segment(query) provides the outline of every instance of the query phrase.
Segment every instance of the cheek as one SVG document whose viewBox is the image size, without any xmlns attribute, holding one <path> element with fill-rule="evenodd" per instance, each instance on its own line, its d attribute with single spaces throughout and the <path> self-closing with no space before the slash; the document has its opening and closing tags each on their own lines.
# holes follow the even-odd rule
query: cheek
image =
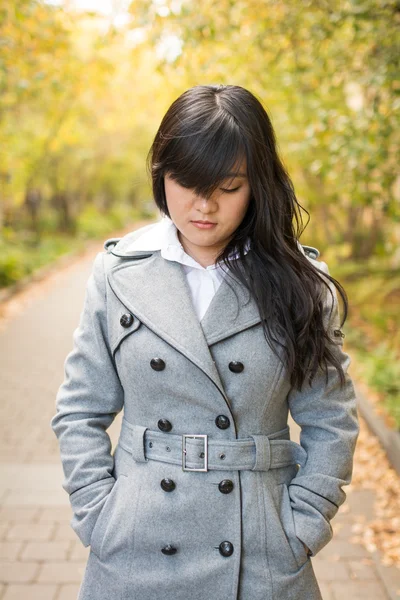
<svg viewBox="0 0 400 600">
<path fill-rule="evenodd" d="M 170 213 L 175 215 L 179 217 L 180 214 L 182 217 L 187 210 L 187 203 L 188 205 L 187 199 L 184 194 L 178 193 L 176 191 L 172 191 L 172 192 L 166 195 L 167 203 Z"/>
<path fill-rule="evenodd" d="M 232 220 L 236 222 L 238 221 L 240 222 L 243 218 L 247 210 L 249 203 L 249 198 L 250 197 L 246 196 L 239 199 L 235 202 L 233 206 L 232 205 L 229 207 L 232 215 Z"/>
</svg>

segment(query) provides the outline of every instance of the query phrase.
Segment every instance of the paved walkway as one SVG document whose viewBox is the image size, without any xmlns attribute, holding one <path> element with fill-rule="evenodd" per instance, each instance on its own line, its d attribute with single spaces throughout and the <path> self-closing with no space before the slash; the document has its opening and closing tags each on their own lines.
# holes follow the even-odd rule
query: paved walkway
<svg viewBox="0 0 400 600">
<path fill-rule="evenodd" d="M 93 252 L 43 282 L 33 285 L 24 302 L 0 328 L 0 441 L 0 600 L 76 600 L 88 553 L 70 527 L 71 512 L 66 494 L 61 486 L 63 477 L 56 437 L 48 425 L 55 411 L 55 394 L 63 378 L 63 362 L 72 345 L 72 333 L 77 324 L 83 300 L 84 289 L 94 256 Z M 333 540 L 312 560 L 325 600 L 390 600 L 400 597 L 400 584 L 397 569 L 380 566 L 377 557 L 351 541 L 351 525 L 371 516 L 374 498 L 372 491 L 352 489 L 347 488 L 348 499 L 332 522 L 335 533 Z M 108 431 L 115 447 L 122 416 L 120 414 Z M 292 438 L 298 441 L 298 427 L 291 421 Z M 399 596 L 393 592 L 397 583 Z"/>
</svg>

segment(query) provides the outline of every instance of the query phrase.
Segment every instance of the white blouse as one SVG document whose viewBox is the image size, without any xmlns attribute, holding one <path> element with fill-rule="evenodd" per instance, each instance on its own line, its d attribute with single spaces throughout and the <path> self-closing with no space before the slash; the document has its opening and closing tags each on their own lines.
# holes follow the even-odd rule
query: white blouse
<svg viewBox="0 0 400 600">
<path fill-rule="evenodd" d="M 167 260 L 178 262 L 182 264 L 190 289 L 194 308 L 200 322 L 201 321 L 214 295 L 218 289 L 226 273 L 226 269 L 224 265 L 212 265 L 204 267 L 197 262 L 194 258 L 187 254 L 179 240 L 177 233 L 177 229 L 173 221 L 168 216 L 164 216 L 150 231 L 146 231 L 135 240 L 130 250 L 138 249 L 143 250 L 149 249 L 154 250 L 159 249 L 162 257 Z M 247 253 L 250 247 L 249 239 L 245 246 L 244 252 Z M 232 252 L 231 256 L 238 256 L 238 253 Z"/>
<path fill-rule="evenodd" d="M 166 234 L 161 250 L 161 255 L 164 259 L 180 262 L 183 266 L 191 292 L 193 304 L 199 321 L 201 321 L 212 299 L 223 279 L 226 272 L 223 265 L 217 265 L 215 264 L 205 267 L 201 265 L 192 257 L 186 253 L 178 238 L 177 229 L 173 221 L 165 217 L 166 230 Z M 249 241 L 244 248 L 245 255 L 249 249 Z M 230 256 L 238 256 L 238 253 L 232 252 Z"/>
</svg>

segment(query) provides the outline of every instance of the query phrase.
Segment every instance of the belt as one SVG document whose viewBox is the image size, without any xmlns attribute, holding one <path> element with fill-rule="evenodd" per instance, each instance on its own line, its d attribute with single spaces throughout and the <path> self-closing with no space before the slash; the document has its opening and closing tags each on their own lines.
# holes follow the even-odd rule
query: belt
<svg viewBox="0 0 400 600">
<path fill-rule="evenodd" d="M 172 434 L 155 431 L 139 425 L 133 425 L 123 417 L 120 435 L 118 444 L 132 454 L 133 459 L 137 462 L 145 462 L 153 460 L 180 465 L 184 471 L 235 470 L 267 471 L 271 469 L 297 464 L 304 465 L 307 458 L 307 453 L 301 445 L 289 439 L 278 439 L 289 435 L 289 427 L 268 435 L 252 435 L 247 438 L 232 440 L 209 439 L 208 435 L 200 434 Z"/>
</svg>

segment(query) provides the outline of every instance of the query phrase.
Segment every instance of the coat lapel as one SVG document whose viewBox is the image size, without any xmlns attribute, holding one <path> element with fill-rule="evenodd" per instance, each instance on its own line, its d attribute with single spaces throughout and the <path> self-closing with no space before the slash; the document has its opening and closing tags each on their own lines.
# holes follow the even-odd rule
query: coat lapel
<svg viewBox="0 0 400 600">
<path fill-rule="evenodd" d="M 212 300 L 201 322 L 201 325 L 208 347 L 246 329 L 253 326 L 261 321 L 259 311 L 255 301 L 251 296 L 249 291 L 243 287 L 235 275 L 229 272 L 224 278 Z"/>
<path fill-rule="evenodd" d="M 125 261 L 110 270 L 108 274 L 108 281 L 113 291 L 122 303 L 150 329 L 194 363 L 209 377 L 226 398 L 225 392 L 217 369 L 214 362 L 193 306 L 188 283 L 181 264 L 176 262 L 163 259 L 157 251 L 152 255 Z"/>
<path fill-rule="evenodd" d="M 226 274 L 200 323 L 194 309 L 189 286 L 181 263 L 163 259 L 159 251 L 147 252 L 126 252 L 119 250 L 117 256 L 124 257 L 125 261 L 108 271 L 108 281 L 113 291 L 120 301 L 150 329 L 188 358 L 208 376 L 220 391 L 229 405 L 224 388 L 210 350 L 210 346 L 260 322 L 260 316 L 256 303 L 234 275 L 230 273 Z"/>
</svg>

